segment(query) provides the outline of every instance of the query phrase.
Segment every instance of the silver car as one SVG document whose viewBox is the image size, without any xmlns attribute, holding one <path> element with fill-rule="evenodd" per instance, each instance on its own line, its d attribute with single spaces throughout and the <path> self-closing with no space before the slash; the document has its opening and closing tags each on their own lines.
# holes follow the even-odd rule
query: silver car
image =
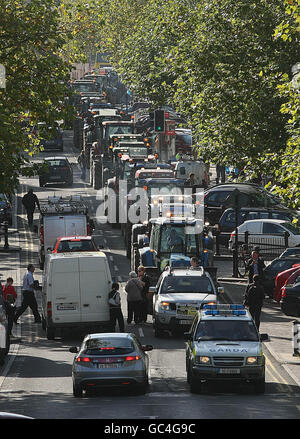
<svg viewBox="0 0 300 439">
<path fill-rule="evenodd" d="M 95 333 L 86 335 L 79 349 L 76 347 L 71 347 L 69 351 L 77 354 L 74 358 L 72 369 L 73 389 L 73 393 L 75 397 L 82 397 L 83 391 L 99 387 L 130 387 L 134 386 L 140 393 L 144 394 L 147 390 L 148 382 L 149 359 L 145 351 L 149 351 L 153 349 L 153 345 L 142 345 L 135 335 L 130 333 Z"/>
</svg>

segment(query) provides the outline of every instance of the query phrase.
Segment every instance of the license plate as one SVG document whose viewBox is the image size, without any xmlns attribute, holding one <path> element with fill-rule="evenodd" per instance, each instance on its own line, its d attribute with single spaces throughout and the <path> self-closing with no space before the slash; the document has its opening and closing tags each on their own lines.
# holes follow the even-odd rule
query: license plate
<svg viewBox="0 0 300 439">
<path fill-rule="evenodd" d="M 179 320 L 179 324 L 184 325 L 190 325 L 192 322 L 192 320 Z"/>
<path fill-rule="evenodd" d="M 57 310 L 76 310 L 76 305 L 57 305 Z"/>
<path fill-rule="evenodd" d="M 112 363 L 108 364 L 104 363 L 97 363 L 97 368 L 103 369 L 112 368 L 120 368 L 121 366 L 121 364 L 119 363 Z"/>
<path fill-rule="evenodd" d="M 240 374 L 240 369 L 234 368 L 221 368 L 223 369 L 219 369 L 218 372 L 220 374 Z"/>
</svg>

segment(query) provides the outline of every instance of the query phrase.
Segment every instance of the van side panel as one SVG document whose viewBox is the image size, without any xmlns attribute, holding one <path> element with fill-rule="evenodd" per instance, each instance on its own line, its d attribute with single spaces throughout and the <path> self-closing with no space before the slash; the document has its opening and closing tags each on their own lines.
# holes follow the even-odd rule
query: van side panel
<svg viewBox="0 0 300 439">
<path fill-rule="evenodd" d="M 52 297 L 47 300 L 52 300 L 52 318 L 54 324 L 73 322 L 81 322 L 81 306 L 79 282 L 78 262 L 78 258 L 64 258 L 60 259 L 53 259 L 51 274 L 48 281 L 51 283 Z"/>
<path fill-rule="evenodd" d="M 81 310 L 81 316 L 82 322 L 87 322 L 91 321 L 96 322 L 109 322 L 109 312 L 108 295 L 111 288 L 111 277 L 108 263 L 106 257 L 101 258 L 93 256 L 87 256 L 85 257 L 79 258 L 79 280 L 81 295 L 81 301 L 82 305 Z"/>
</svg>

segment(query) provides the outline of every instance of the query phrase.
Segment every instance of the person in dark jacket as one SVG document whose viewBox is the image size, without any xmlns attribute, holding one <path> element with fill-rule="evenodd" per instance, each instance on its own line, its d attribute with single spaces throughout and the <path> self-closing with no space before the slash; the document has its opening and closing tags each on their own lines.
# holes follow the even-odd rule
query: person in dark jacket
<svg viewBox="0 0 300 439">
<path fill-rule="evenodd" d="M 27 194 L 24 195 L 22 199 L 22 203 L 24 206 L 26 210 L 28 222 L 29 227 L 31 228 L 33 224 L 33 217 L 36 205 L 40 211 L 40 206 L 38 198 L 33 192 L 33 189 L 29 189 Z"/>
<path fill-rule="evenodd" d="M 139 266 L 138 269 L 138 277 L 142 283 L 143 284 L 142 295 L 141 313 L 140 316 L 140 323 L 143 324 L 147 322 L 148 308 L 148 295 L 150 284 L 150 279 L 148 275 L 146 273 L 145 267 L 143 266 Z"/>
<path fill-rule="evenodd" d="M 249 307 L 249 311 L 255 323 L 258 331 L 259 330 L 260 322 L 261 309 L 262 307 L 265 294 L 264 288 L 261 282 L 260 276 L 256 274 L 253 277 L 253 283 L 249 284 L 246 290 L 244 300 L 244 306 Z"/>
<path fill-rule="evenodd" d="M 248 262 L 247 269 L 248 267 L 249 273 L 249 284 L 253 283 L 253 278 L 256 274 L 260 276 L 261 281 L 263 281 L 265 264 L 261 257 L 259 256 L 259 252 L 257 251 L 253 251 L 251 255 L 251 258 Z"/>
<path fill-rule="evenodd" d="M 133 271 L 129 273 L 129 279 L 126 284 L 125 289 L 127 296 L 128 311 L 127 322 L 129 326 L 134 318 L 135 325 L 140 322 L 141 309 L 142 301 L 142 291 L 144 286 L 142 282 L 138 278 L 136 273 Z"/>
<path fill-rule="evenodd" d="M 119 291 L 119 284 L 117 283 L 113 283 L 111 292 L 109 294 L 108 299 L 110 311 L 110 320 L 113 332 L 114 330 L 115 332 L 116 322 L 118 322 L 119 330 L 120 332 L 124 332 L 124 320 L 121 307 L 121 299 Z"/>
</svg>

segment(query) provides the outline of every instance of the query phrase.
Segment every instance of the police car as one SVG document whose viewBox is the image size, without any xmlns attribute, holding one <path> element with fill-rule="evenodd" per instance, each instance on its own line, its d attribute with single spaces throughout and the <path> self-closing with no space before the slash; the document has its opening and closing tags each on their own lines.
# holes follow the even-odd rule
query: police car
<svg viewBox="0 0 300 439">
<path fill-rule="evenodd" d="M 151 287 L 151 291 L 154 293 L 153 298 L 153 324 L 155 336 L 160 337 L 166 329 L 176 335 L 179 332 L 183 332 L 189 328 L 195 315 L 203 303 L 217 303 L 217 294 L 224 291 L 222 287 L 216 288 L 210 274 L 201 267 L 194 269 L 187 267 L 179 267 L 177 268 L 168 268 L 163 272 L 158 280 L 156 287 Z"/>
<path fill-rule="evenodd" d="M 220 304 L 216 305 L 204 305 L 202 309 L 197 312 L 189 332 L 184 334 L 187 342 L 186 351 L 186 363 L 187 379 L 192 393 L 199 393 L 204 381 L 223 381 L 252 382 L 256 393 L 265 393 L 265 358 L 263 354 L 261 342 L 264 338 L 260 336 L 249 312 L 244 309 L 243 305 L 231 305 Z"/>
</svg>

